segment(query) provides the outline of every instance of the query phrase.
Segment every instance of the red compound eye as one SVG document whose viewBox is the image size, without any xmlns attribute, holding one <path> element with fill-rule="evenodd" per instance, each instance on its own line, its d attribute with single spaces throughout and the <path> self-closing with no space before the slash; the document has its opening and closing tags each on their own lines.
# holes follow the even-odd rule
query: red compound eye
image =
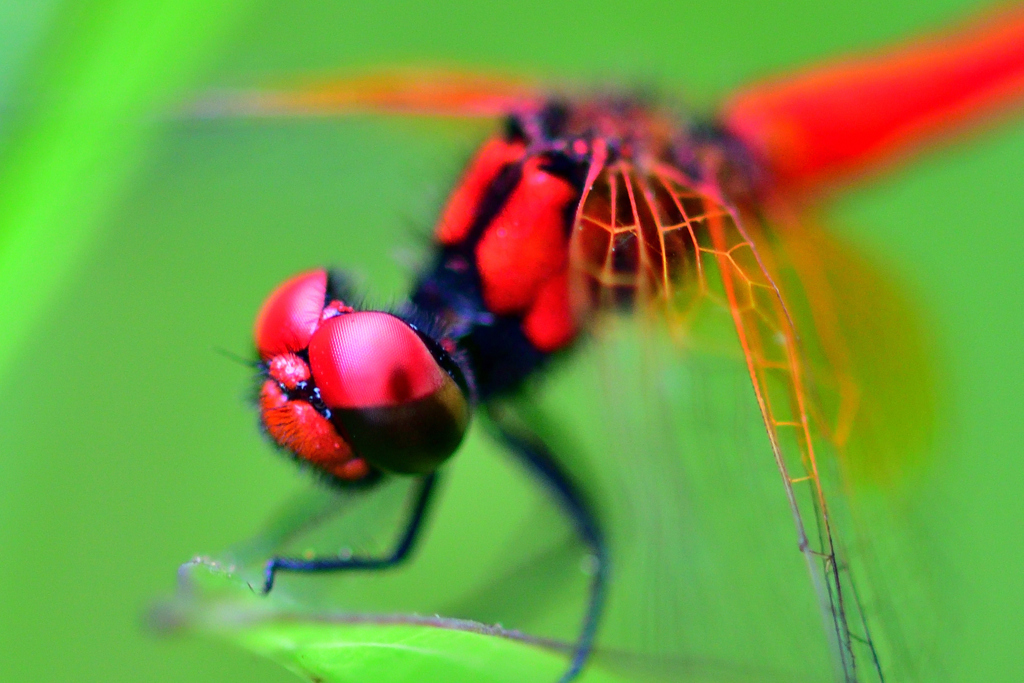
<svg viewBox="0 0 1024 683">
<path fill-rule="evenodd" d="M 314 382 L 324 403 L 332 412 L 332 421 L 350 437 L 356 453 L 378 468 L 405 473 L 423 473 L 432 471 L 454 452 L 461 440 L 469 421 L 468 402 L 461 388 L 442 367 L 420 336 L 403 320 L 384 312 L 357 312 L 330 318 L 322 323 L 309 342 L 309 358 Z"/>
<path fill-rule="evenodd" d="M 303 273 L 288 280 L 277 288 L 266 300 L 257 317 L 254 329 L 255 342 L 260 356 L 265 360 L 279 354 L 298 352 L 306 348 L 320 320 L 321 313 L 325 305 L 327 286 L 327 272 L 321 269 Z"/>
<path fill-rule="evenodd" d="M 395 405 L 424 397 L 438 389 L 447 377 L 417 334 L 401 319 L 383 312 L 360 312 L 334 317 L 324 322 L 310 341 L 309 356 L 315 379 L 325 405 L 331 408 L 365 408 Z"/>
</svg>

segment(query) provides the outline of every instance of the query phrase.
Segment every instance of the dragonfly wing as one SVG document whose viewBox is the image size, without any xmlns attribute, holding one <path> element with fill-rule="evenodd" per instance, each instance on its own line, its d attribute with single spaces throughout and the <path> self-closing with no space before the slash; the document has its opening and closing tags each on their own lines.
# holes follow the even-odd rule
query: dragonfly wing
<svg viewBox="0 0 1024 683">
<path fill-rule="evenodd" d="M 923 320 L 896 280 L 862 255 L 854 245 L 843 242 L 807 214 L 772 211 L 776 229 L 761 236 L 769 244 L 784 299 L 796 318 L 811 323 L 801 327 L 800 347 L 805 358 L 813 421 L 824 433 L 838 460 L 844 495 L 844 538 L 852 540 L 847 559 L 861 579 L 861 599 L 870 606 L 876 644 L 885 650 L 886 672 L 900 680 L 934 680 L 945 668 L 942 653 L 931 646 L 939 636 L 938 628 L 956 628 L 957 609 L 935 582 L 948 566 L 939 549 L 921 532 L 916 509 L 928 492 L 928 466 L 936 444 L 942 380 Z"/>
<path fill-rule="evenodd" d="M 335 556 L 340 553 L 365 554 L 379 553 L 390 547 L 402 524 L 410 495 L 410 482 L 393 478 L 368 489 L 354 488 L 348 489 L 326 485 L 307 486 L 276 508 L 255 536 L 237 544 L 224 553 L 223 562 L 233 565 L 251 585 L 261 585 L 263 568 L 267 560 L 275 556 L 299 557 L 318 556 Z M 311 599 L 323 600 L 331 582 L 303 581 L 279 581 L 274 590 L 293 597 L 302 594 Z"/>
<path fill-rule="evenodd" d="M 594 662 L 638 681 L 794 682 L 817 683 L 832 679 L 831 659 L 802 560 L 793 550 L 791 516 L 779 492 L 777 471 L 767 452 L 745 370 L 733 357 L 681 352 L 664 327 L 635 316 L 608 316 L 602 319 L 599 337 L 584 346 L 548 380 L 531 389 L 524 402 L 542 418 L 530 413 L 530 421 L 592 500 L 603 524 L 612 564 L 606 611 L 601 621 Z M 563 589 L 573 597 L 575 614 L 583 597 Z"/>
<path fill-rule="evenodd" d="M 273 90 L 232 91 L 214 92 L 193 103 L 187 112 L 196 117 L 230 117 L 333 116 L 371 113 L 439 117 L 481 118 L 499 118 L 536 105 L 542 97 L 537 87 L 522 80 L 457 71 L 400 70 L 321 82 L 303 86 Z"/>
<path fill-rule="evenodd" d="M 807 358 L 816 420 L 830 435 L 830 440 L 839 448 L 843 469 L 853 485 L 872 485 L 889 490 L 919 471 L 930 448 L 937 420 L 939 380 L 922 319 L 895 282 L 851 245 L 820 228 L 814 218 L 776 212 L 781 227 L 765 237 L 772 241 L 781 288 L 788 306 L 799 318 L 813 322 L 813 330 L 802 331 L 801 346 Z"/>
<path fill-rule="evenodd" d="M 717 263 L 723 291 L 731 313 L 775 459 L 796 524 L 799 546 L 806 558 L 819 599 L 824 609 L 843 680 L 857 680 L 855 640 L 866 641 L 871 659 L 875 659 L 869 634 L 855 635 L 853 628 L 864 623 L 832 522 L 809 413 L 810 399 L 796 331 L 778 289 L 734 214 L 723 214 L 706 220 L 713 247 L 709 252 Z"/>
<path fill-rule="evenodd" d="M 860 55 L 740 90 L 724 107 L 723 118 L 727 127 L 772 168 L 776 182 L 790 189 L 807 189 L 853 173 L 870 171 L 925 144 L 937 142 L 949 134 L 1019 108 L 1024 100 L 1024 7 L 1012 5 L 950 31 L 913 42 L 901 48 L 876 54 Z"/>
<path fill-rule="evenodd" d="M 715 197 L 713 189 L 694 191 L 694 184 L 672 167 L 657 165 L 642 172 L 622 159 L 600 169 L 586 189 L 579 208 L 570 247 L 573 301 L 586 312 L 629 307 L 667 319 L 671 333 L 683 344 L 699 344 L 704 338 L 725 345 L 722 320 L 730 321 L 734 344 L 738 341 L 797 531 L 797 546 L 804 555 L 827 628 L 839 680 L 854 681 L 872 669 L 879 680 L 882 675 L 832 516 L 832 500 L 842 489 L 818 452 L 828 444 L 816 431 L 812 420 L 811 397 L 798 332 L 766 261 L 734 212 Z"/>
</svg>

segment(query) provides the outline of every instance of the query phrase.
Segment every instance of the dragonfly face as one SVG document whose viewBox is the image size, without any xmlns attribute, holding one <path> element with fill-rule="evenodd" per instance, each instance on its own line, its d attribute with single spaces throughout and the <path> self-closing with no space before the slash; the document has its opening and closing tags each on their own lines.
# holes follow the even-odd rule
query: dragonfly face
<svg viewBox="0 0 1024 683">
<path fill-rule="evenodd" d="M 300 460 L 341 483 L 369 483 L 385 471 L 409 474 L 431 472 L 454 452 L 461 441 L 469 421 L 468 387 L 463 371 L 442 345 L 401 318 L 384 312 L 357 312 L 343 301 L 327 272 L 319 269 L 288 280 L 270 295 L 257 318 L 254 335 L 261 359 L 259 404 L 262 424 L 273 440 Z"/>
</svg>

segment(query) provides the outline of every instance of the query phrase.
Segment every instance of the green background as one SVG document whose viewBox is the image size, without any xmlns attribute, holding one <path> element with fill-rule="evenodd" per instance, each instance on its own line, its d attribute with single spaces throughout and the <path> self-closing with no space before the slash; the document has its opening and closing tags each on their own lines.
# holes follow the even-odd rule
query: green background
<svg viewBox="0 0 1024 683">
<path fill-rule="evenodd" d="M 652 85 L 705 111 L 731 89 L 753 78 L 858 48 L 883 44 L 966 13 L 971 3 L 938 1 L 910 9 L 883 2 L 691 3 L 434 3 L 427 14 L 418 3 L 294 3 L 196 2 L 11 2 L 0 8 L 0 649 L 0 676 L 10 681 L 293 680 L 276 665 L 213 642 L 157 639 L 143 631 L 142 614 L 155 596 L 171 591 L 176 565 L 198 552 L 216 551 L 247 535 L 302 479 L 260 439 L 245 399 L 248 372 L 214 351 L 248 352 L 251 317 L 268 290 L 295 270 L 326 262 L 353 268 L 385 302 L 407 282 L 395 253 L 417 241 L 484 127 L 358 119 L 342 122 L 204 122 L 175 119 L 172 104 L 206 87 L 285 82 L 293 75 L 398 64 L 459 65 L 578 82 L 620 82 Z M 833 222 L 905 282 L 930 322 L 946 383 L 942 429 L 920 523 L 962 614 L 938 625 L 949 679 L 1018 681 L 1024 674 L 1017 627 L 1024 602 L 1020 532 L 1022 339 L 1016 296 L 1024 289 L 1020 267 L 1024 125 L 1012 122 L 935 152 L 858 188 L 829 207 Z M 503 466 L 486 444 L 474 439 L 460 458 L 477 463 L 471 475 L 486 478 Z M 486 528 L 490 517 L 481 511 L 471 524 Z"/>
</svg>

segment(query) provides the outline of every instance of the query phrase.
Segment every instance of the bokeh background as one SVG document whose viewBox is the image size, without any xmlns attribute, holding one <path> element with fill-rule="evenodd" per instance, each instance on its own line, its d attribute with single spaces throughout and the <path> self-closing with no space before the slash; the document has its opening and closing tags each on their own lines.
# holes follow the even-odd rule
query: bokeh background
<svg viewBox="0 0 1024 683">
<path fill-rule="evenodd" d="M 247 535 L 302 479 L 260 439 L 247 401 L 248 372 L 215 351 L 248 352 L 251 319 L 262 298 L 283 276 L 325 262 L 350 267 L 387 301 L 408 281 L 401 254 L 411 252 L 485 126 L 391 122 L 367 118 L 276 123 L 195 121 L 175 115 L 178 104 L 211 87 L 290 82 L 298 74 L 328 74 L 394 64 L 471 66 L 572 82 L 627 82 L 652 86 L 706 113 L 729 90 L 753 78 L 856 49 L 884 44 L 977 10 L 978 3 L 947 0 L 896 7 L 891 2 L 577 3 L 377 3 L 101 0 L 80 2 L 7 0 L 0 9 L 0 675 L 6 681 L 288 681 L 294 678 L 276 665 L 220 644 L 194 639 L 157 640 L 142 628 L 142 614 L 154 597 L 171 590 L 176 565 L 198 552 L 216 551 Z M 886 266 L 917 300 L 931 330 L 945 382 L 943 418 L 927 490 L 918 501 L 922 530 L 943 562 L 944 585 L 964 608 L 940 642 L 952 680 L 1018 680 L 1024 675 L 1017 628 L 1024 603 L 1020 509 L 1024 324 L 1017 313 L 1024 249 L 1024 116 L 935 151 L 854 189 L 828 206 L 832 224 Z M 490 447 L 475 438 L 468 447 L 487 477 Z"/>
</svg>

